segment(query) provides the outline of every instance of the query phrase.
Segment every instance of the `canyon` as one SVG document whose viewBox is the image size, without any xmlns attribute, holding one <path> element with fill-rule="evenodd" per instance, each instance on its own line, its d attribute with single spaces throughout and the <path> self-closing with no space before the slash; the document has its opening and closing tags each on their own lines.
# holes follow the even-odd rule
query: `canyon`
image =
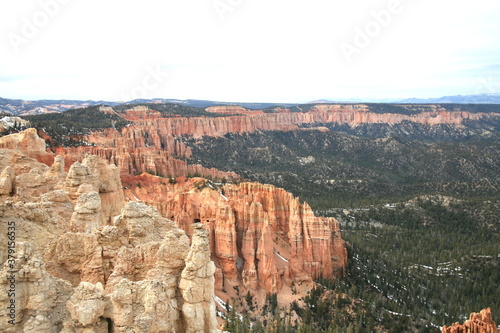
<svg viewBox="0 0 500 333">
<path fill-rule="evenodd" d="M 83 143 L 78 147 L 53 149 L 54 153 L 64 156 L 68 164 L 81 159 L 87 154 L 97 155 L 118 166 L 123 176 L 140 174 L 146 172 L 166 177 L 173 176 L 199 175 L 205 177 L 239 180 L 239 176 L 233 172 L 225 172 L 212 168 L 207 168 L 199 164 L 186 162 L 193 157 L 192 149 L 183 142 L 183 138 L 219 137 L 230 134 L 241 134 L 262 131 L 329 131 L 323 124 L 343 124 L 352 128 L 365 124 L 389 124 L 414 123 L 428 126 L 447 125 L 462 127 L 464 123 L 486 119 L 500 119 L 500 113 L 488 113 L 467 111 L 467 106 L 451 111 L 438 105 L 432 105 L 408 107 L 410 114 L 380 113 L 370 111 L 370 105 L 317 104 L 308 108 L 302 112 L 293 112 L 289 109 L 282 107 L 273 108 L 271 113 L 265 113 L 261 110 L 254 110 L 233 106 L 215 106 L 205 109 L 207 114 L 217 114 L 217 117 L 184 117 L 180 114 L 166 115 L 150 106 L 141 105 L 127 108 L 122 112 L 117 112 L 111 107 L 101 107 L 102 112 L 118 116 L 130 122 L 127 126 L 119 129 L 109 128 L 84 134 Z M 50 140 L 50 136 L 43 139 Z"/>
<path fill-rule="evenodd" d="M 233 289 L 237 288 L 243 296 L 249 291 L 253 294 L 261 293 L 263 299 L 266 293 L 286 294 L 292 285 L 305 283 L 310 286 L 313 280 L 319 277 L 332 278 L 342 276 L 347 263 L 347 252 L 341 236 L 338 222 L 332 218 L 316 217 L 307 203 L 302 203 L 291 194 L 282 189 L 258 183 L 244 182 L 237 185 L 233 184 L 217 185 L 203 178 L 181 179 L 175 184 L 164 183 L 164 179 L 148 174 L 124 179 L 127 188 L 124 193 L 132 200 L 138 199 L 157 208 L 162 215 L 175 220 L 188 235 L 192 234 L 191 221 L 200 220 L 209 231 L 212 258 L 217 267 L 216 280 L 216 289 L 223 300 L 234 295 Z"/>
<path fill-rule="evenodd" d="M 289 298 L 297 299 L 312 287 L 313 280 L 320 276 L 331 278 L 343 276 L 347 261 L 347 254 L 337 221 L 332 218 L 316 217 L 309 206 L 282 189 L 272 186 L 248 182 L 220 185 L 203 178 L 177 178 L 174 182 L 148 173 L 137 175 L 123 174 L 123 170 L 97 155 L 70 155 L 72 149 L 64 150 L 65 157 L 46 152 L 44 140 L 38 137 L 35 128 L 0 138 L 0 193 L 3 197 L 1 219 L 4 226 L 13 221 L 17 227 L 14 266 L 4 265 L 2 276 L 13 270 L 19 271 L 16 283 L 16 314 L 14 323 L 2 322 L 4 332 L 31 331 L 52 332 L 55 326 L 61 332 L 79 332 L 88 329 L 103 333 L 112 328 L 114 332 L 215 332 L 218 326 L 215 314 L 214 292 L 225 301 L 251 291 L 261 303 L 268 293 L 277 293 L 284 302 Z M 8 304 L 8 279 L 2 279 L 2 303 Z M 2 261 L 7 262 L 6 249 L 2 249 Z M 292 288 L 302 291 L 292 297 Z M 8 241 L 2 238 L 2 248 Z"/>
<path fill-rule="evenodd" d="M 125 126 L 74 131 L 78 144 L 58 145 L 52 132 L 32 129 L 0 138 L 0 150 L 5 157 L 0 165 L 0 193 L 5 199 L 2 209 L 7 220 L 13 220 L 25 233 L 19 240 L 19 257 L 16 262 L 24 274 L 19 281 L 22 298 L 16 329 L 28 331 L 37 325 L 67 332 L 81 332 L 88 328 L 98 331 L 132 332 L 214 332 L 222 322 L 220 313 L 231 300 L 252 296 L 260 308 L 270 295 L 276 295 L 280 305 L 287 305 L 307 295 L 317 278 L 335 279 L 345 276 L 347 271 L 347 252 L 337 219 L 316 216 L 311 206 L 280 187 L 249 181 L 228 167 L 225 171 L 207 166 L 195 155 L 197 140 L 208 137 L 219 138 L 269 131 L 298 133 L 330 132 L 329 123 L 354 129 L 367 124 L 394 126 L 401 124 L 417 124 L 431 128 L 447 125 L 461 129 L 474 122 L 500 119 L 500 114 L 473 111 L 464 106 L 453 109 L 436 105 L 412 106 L 404 113 L 376 112 L 370 104 L 319 104 L 296 107 L 275 107 L 253 110 L 238 106 L 212 106 L 203 110 L 205 116 L 183 116 L 182 112 L 169 114 L 151 105 L 139 105 L 119 108 L 99 106 L 100 112 L 128 121 Z M 49 299 L 35 299 L 34 294 L 43 291 Z M 213 151 L 214 156 L 227 156 L 226 152 Z M 315 158 L 303 157 L 304 163 L 313 163 Z"/>
<path fill-rule="evenodd" d="M 281 107 L 275 108 L 273 113 L 264 113 L 260 110 L 249 110 L 241 108 L 229 108 L 225 106 L 207 108 L 208 112 L 223 115 L 223 117 L 176 117 L 162 118 L 160 112 L 155 112 L 144 106 L 135 107 L 128 110 L 122 115 L 125 119 L 133 121 L 135 126 L 143 128 L 153 127 L 157 129 L 156 134 L 160 136 L 165 135 L 179 136 L 188 135 L 196 137 L 207 136 L 219 136 L 229 133 L 245 133 L 259 130 L 264 131 L 288 131 L 300 129 L 300 125 L 307 124 L 337 122 L 354 126 L 365 123 L 382 123 L 393 124 L 407 121 L 423 124 L 448 124 L 459 125 L 468 120 L 476 120 L 489 116 L 489 114 L 468 112 L 466 108 L 461 111 L 451 111 L 437 106 L 430 106 L 423 109 L 412 109 L 415 114 L 378 113 L 372 112 L 367 105 L 318 104 L 313 106 L 304 112 L 292 112 L 288 109 Z M 126 129 L 123 135 L 131 135 L 126 132 L 130 131 Z"/>
</svg>

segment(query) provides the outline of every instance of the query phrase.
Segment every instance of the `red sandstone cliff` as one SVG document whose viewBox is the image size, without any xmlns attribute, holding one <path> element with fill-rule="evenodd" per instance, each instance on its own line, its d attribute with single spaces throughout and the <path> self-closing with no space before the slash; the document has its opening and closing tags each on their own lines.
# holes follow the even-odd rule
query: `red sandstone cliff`
<svg viewBox="0 0 500 333">
<path fill-rule="evenodd" d="M 190 173 L 217 178 L 237 179 L 237 175 L 186 163 L 184 159 L 191 157 L 191 150 L 176 138 L 183 135 L 198 137 L 250 132 L 261 130 L 299 130 L 299 125 L 304 124 L 339 122 L 355 126 L 361 123 L 395 123 L 410 121 L 426 124 L 460 124 L 467 119 L 479 119 L 485 115 L 463 111 L 452 112 L 428 105 L 415 115 L 371 113 L 367 105 L 322 104 L 311 107 L 303 112 L 292 112 L 284 108 L 276 108 L 274 113 L 265 113 L 260 110 L 253 111 L 236 106 L 219 106 L 207 108 L 207 112 L 225 115 L 220 117 L 187 117 L 175 116 L 163 119 L 161 113 L 144 106 L 131 108 L 120 115 L 134 123 L 120 130 L 110 129 L 90 135 L 86 140 L 94 146 L 59 150 L 69 165 L 76 160 L 80 160 L 87 154 L 97 155 L 118 166 L 122 177 L 134 191 L 128 195 L 134 200 L 144 200 L 157 207 L 164 216 L 175 219 L 189 234 L 193 219 L 201 219 L 210 229 L 212 253 L 219 269 L 218 286 L 222 289 L 229 285 L 244 285 L 247 289 L 258 288 L 275 292 L 292 281 L 309 280 L 320 275 L 327 277 L 340 274 L 345 266 L 345 252 L 336 220 L 316 218 L 307 204 L 303 204 L 283 190 L 263 185 L 246 183 L 238 186 L 225 186 L 225 198 L 212 189 L 197 190 L 192 180 L 182 185 L 167 185 L 168 181 L 146 175 L 135 176 L 144 172 L 163 175 L 184 176 Z M 142 189 L 137 188 L 136 183 L 142 184 Z"/>
<path fill-rule="evenodd" d="M 137 175 L 143 173 L 149 173 L 166 176 L 177 176 L 196 175 L 196 174 L 215 179 L 216 178 L 237 179 L 240 177 L 232 172 L 225 172 L 212 168 L 206 168 L 199 164 L 190 164 L 183 160 L 173 157 L 168 150 L 157 149 L 153 147 L 142 147 L 134 149 L 130 149 L 120 147 L 86 146 L 72 148 L 59 148 L 54 151 L 58 154 L 64 156 L 67 166 L 78 160 L 82 160 L 85 156 L 89 154 L 98 156 L 117 166 L 123 176 Z"/>
<path fill-rule="evenodd" d="M 295 112 L 282 108 L 275 108 L 275 113 L 264 113 L 260 110 L 250 110 L 237 106 L 218 106 L 207 108 L 208 112 L 223 114 L 228 116 L 214 117 L 184 117 L 178 116 L 163 118 L 160 112 L 152 110 L 145 106 L 136 106 L 119 115 L 134 123 L 120 130 L 109 129 L 91 134 L 85 139 L 91 145 L 74 149 L 58 149 L 57 153 L 65 156 L 68 165 L 88 154 L 93 154 L 101 157 L 118 166 L 122 175 L 135 175 L 145 172 L 164 175 L 181 176 L 191 173 L 214 178 L 237 178 L 236 174 L 205 168 L 200 165 L 190 165 L 184 161 L 192 156 L 191 149 L 176 138 L 185 135 L 194 137 L 209 136 L 219 136 L 229 133 L 243 133 L 261 130 L 272 130 L 285 131 L 300 130 L 299 125 L 306 124 L 338 122 L 355 126 L 362 123 L 387 123 L 391 124 L 408 121 L 426 124 L 448 124 L 459 125 L 467 119 L 480 119 L 486 115 L 462 111 L 447 111 L 436 106 L 429 106 L 419 109 L 420 113 L 413 115 L 371 113 L 367 105 L 320 104 L 302 112 Z M 105 108 L 105 113 L 115 112 L 110 108 Z"/>
<path fill-rule="evenodd" d="M 299 125 L 304 124 L 339 122 L 355 126 L 362 123 L 395 123 L 410 121 L 425 124 L 460 124 L 467 119 L 479 119 L 485 115 L 463 111 L 452 112 L 436 107 L 424 107 L 419 114 L 411 115 L 374 113 L 365 105 L 329 105 L 321 104 L 298 113 L 282 108 L 275 108 L 275 114 L 249 110 L 235 106 L 212 107 L 206 111 L 225 115 L 220 117 L 187 117 L 175 116 L 163 119 L 161 113 L 145 107 L 135 107 L 120 114 L 132 124 L 119 130 L 111 129 L 93 133 L 85 139 L 92 145 L 56 150 L 65 157 L 67 167 L 89 154 L 100 156 L 117 166 L 124 181 L 128 183 L 130 200 L 144 200 L 158 208 L 163 216 L 174 219 L 190 236 L 193 219 L 200 219 L 210 231 L 210 248 L 218 269 L 216 274 L 218 290 L 226 290 L 230 287 L 243 286 L 249 290 L 279 291 L 293 281 L 309 281 L 320 275 L 327 277 L 341 274 L 345 267 L 346 255 L 344 246 L 340 236 L 338 224 L 335 220 L 315 217 L 308 205 L 303 204 L 284 190 L 265 185 L 248 183 L 224 187 L 225 196 L 209 188 L 197 189 L 205 186 L 203 179 L 170 186 L 168 180 L 140 174 L 146 172 L 168 176 L 185 176 L 190 173 L 215 178 L 238 178 L 235 174 L 188 164 L 185 160 L 191 157 L 191 150 L 176 138 L 185 135 L 194 137 L 209 136 L 219 136 L 229 133 L 243 133 L 261 130 L 278 130 L 283 131 L 300 130 Z M 108 107 L 105 112 L 115 112 Z"/>
<path fill-rule="evenodd" d="M 465 321 L 463 325 L 458 323 L 454 323 L 451 327 L 444 326 L 442 329 L 442 333 L 495 333 L 499 332 L 495 323 L 492 319 L 491 310 L 490 308 L 486 308 L 488 309 L 481 310 L 480 313 L 471 313 L 469 320 Z"/>
<path fill-rule="evenodd" d="M 332 218 L 316 217 L 307 203 L 301 203 L 291 194 L 282 189 L 269 185 L 254 183 L 242 183 L 238 185 L 226 185 L 217 190 L 213 189 L 210 183 L 201 178 L 186 180 L 179 179 L 178 184 L 166 184 L 164 179 L 145 174 L 128 180 L 130 184 L 126 194 L 132 200 L 140 199 L 156 207 L 165 217 L 175 219 L 179 226 L 186 231 L 189 236 L 192 232 L 191 223 L 197 218 L 209 229 L 211 253 L 219 272 L 216 276 L 216 288 L 221 291 L 237 286 L 253 292 L 260 290 L 268 292 L 278 292 L 285 286 L 290 286 L 292 282 L 309 282 L 321 275 L 328 278 L 342 275 L 346 267 L 347 255 L 343 240 L 341 239 L 338 221 Z"/>
<path fill-rule="evenodd" d="M 218 289 L 223 290 L 233 287 L 243 287 L 249 290 L 260 290 L 266 292 L 278 292 L 285 286 L 289 287 L 292 282 L 310 282 L 318 276 L 331 277 L 342 275 L 346 264 L 346 250 L 340 235 L 339 224 L 335 219 L 315 217 L 309 205 L 301 203 L 288 192 L 272 186 L 253 183 L 243 183 L 239 185 L 226 185 L 221 190 L 225 192 L 225 196 L 210 187 L 205 179 L 197 178 L 176 184 L 168 184 L 169 180 L 147 174 L 135 176 L 138 171 L 188 172 L 213 173 L 214 177 L 226 177 L 228 173 L 204 169 L 200 166 L 190 165 L 171 157 L 168 150 L 154 144 L 150 147 L 140 147 L 147 144 L 145 131 L 131 126 L 124 135 L 112 130 L 90 137 L 109 146 L 124 144 L 122 148 L 94 146 L 60 149 L 68 163 L 66 168 L 63 159 L 59 158 L 56 173 L 64 175 L 69 166 L 68 179 L 63 188 L 73 200 L 88 192 L 100 191 L 100 198 L 85 197 L 90 206 L 98 206 L 97 201 L 109 209 L 100 213 L 89 208 L 82 208 L 86 213 L 75 213 L 68 225 L 72 230 L 82 232 L 90 228 L 109 223 L 111 217 L 118 214 L 120 207 L 113 207 L 113 199 L 108 199 L 107 191 L 118 191 L 117 186 L 104 184 L 117 182 L 114 176 L 109 176 L 95 155 L 117 164 L 128 191 L 129 199 L 145 201 L 158 208 L 161 214 L 176 221 L 181 228 L 191 235 L 193 220 L 200 219 L 209 229 L 211 254 L 218 268 L 216 276 Z M 34 145 L 42 150 L 42 143 Z M 138 166 L 134 170 L 129 166 Z M 81 184 L 87 184 L 84 190 Z"/>
<path fill-rule="evenodd" d="M 426 124 L 452 124 L 457 125 L 468 119 L 481 119 L 485 114 L 462 111 L 447 111 L 436 107 L 432 111 L 424 110 L 420 113 L 413 115 L 369 112 L 366 105 L 318 105 L 307 112 L 291 112 L 282 108 L 279 113 L 250 113 L 246 115 L 209 118 L 201 117 L 184 118 L 180 117 L 166 118 L 155 118 L 150 116 L 129 118 L 134 120 L 135 126 L 143 128 L 156 128 L 156 135 L 170 135 L 174 136 L 185 135 L 191 135 L 195 137 L 208 136 L 219 136 L 228 133 L 242 133 L 260 130 L 281 130 L 286 131 L 299 129 L 298 125 L 304 124 L 337 122 L 353 125 L 364 123 L 386 123 L 393 124 L 408 121 Z M 227 114 L 225 107 L 212 107 L 211 112 Z M 124 131 L 134 130 L 129 128 Z"/>
</svg>

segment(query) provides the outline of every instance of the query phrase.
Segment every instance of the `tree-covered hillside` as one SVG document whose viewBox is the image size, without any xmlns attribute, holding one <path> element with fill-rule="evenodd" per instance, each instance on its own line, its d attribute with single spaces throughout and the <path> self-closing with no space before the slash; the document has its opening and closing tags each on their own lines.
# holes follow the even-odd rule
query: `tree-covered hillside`
<svg viewBox="0 0 500 333">
<path fill-rule="evenodd" d="M 303 131 L 281 132 L 276 131 L 245 134 L 227 134 L 223 137 L 208 137 L 186 140 L 193 150 L 193 160 L 200 161 L 205 165 L 227 171 L 233 171 L 249 179 L 285 188 L 309 203 L 315 210 L 326 210 L 339 207 L 345 208 L 410 199 L 418 195 L 437 193 L 454 196 L 486 198 L 498 196 L 500 183 L 500 147 L 498 137 L 488 138 L 479 137 L 457 141 L 437 141 L 431 142 L 405 137 L 392 136 L 381 138 L 365 137 L 332 131 L 307 130 Z"/>
<path fill-rule="evenodd" d="M 275 315 L 261 332 L 438 332 L 440 326 L 464 320 L 468 314 L 491 306 L 494 318 L 500 318 L 500 180 L 500 143 L 497 123 L 488 121 L 481 123 L 472 122 L 460 127 L 446 126 L 428 126 L 408 123 L 399 125 L 369 124 L 355 128 L 331 123 L 329 131 L 311 129 L 289 132 L 262 132 L 239 135 L 231 134 L 216 138 L 185 139 L 193 151 L 193 160 L 201 161 L 204 165 L 234 171 L 250 179 L 283 187 L 311 204 L 318 214 L 337 217 L 342 225 L 343 238 L 348 242 L 349 261 L 348 276 L 340 281 L 325 281 L 302 302 L 303 306 L 284 307 L 280 313 L 298 314 L 302 321 L 287 321 L 287 316 Z M 235 317 L 229 332 L 260 332 L 254 327 L 245 329 L 245 322 Z M 241 311 L 248 320 L 255 316 L 243 307 Z"/>
<path fill-rule="evenodd" d="M 119 129 L 130 123 L 121 117 L 115 114 L 107 113 L 100 110 L 101 106 L 98 105 L 85 108 L 70 110 L 60 113 L 52 113 L 22 117 L 30 122 L 32 127 L 42 130 L 53 139 L 49 141 L 49 145 L 75 146 L 86 145 L 83 139 L 85 135 L 93 131 L 109 128 Z"/>
<path fill-rule="evenodd" d="M 202 108 L 185 105 L 169 103 L 153 103 L 147 104 L 141 103 L 143 104 L 127 104 L 115 106 L 113 108 L 116 112 L 121 113 L 125 112 L 127 110 L 137 106 L 147 106 L 149 109 L 157 111 L 161 113 L 163 117 L 180 117 L 178 116 L 187 117 L 220 117 L 224 115 L 208 112 Z"/>
</svg>

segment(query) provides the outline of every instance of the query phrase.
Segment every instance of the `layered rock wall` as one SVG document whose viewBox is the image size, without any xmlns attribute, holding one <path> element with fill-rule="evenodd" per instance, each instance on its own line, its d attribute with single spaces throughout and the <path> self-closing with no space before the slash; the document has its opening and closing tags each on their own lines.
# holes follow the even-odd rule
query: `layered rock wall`
<svg viewBox="0 0 500 333">
<path fill-rule="evenodd" d="M 335 219 L 316 217 L 308 205 L 284 190 L 273 186 L 254 183 L 242 183 L 238 185 L 227 185 L 215 190 L 205 179 L 197 178 L 173 184 L 162 183 L 161 178 L 148 175 L 143 175 L 134 179 L 144 185 L 133 187 L 126 191 L 130 198 L 142 200 L 156 207 L 164 216 L 175 218 L 180 227 L 189 235 L 193 235 L 192 220 L 199 220 L 209 231 L 212 257 L 220 271 L 217 275 L 216 287 L 221 291 L 237 286 L 253 291 L 260 290 L 272 293 L 280 292 L 284 286 L 312 280 L 320 276 L 328 278 L 342 276 L 346 266 L 347 255 L 345 246 L 340 234 L 339 224 Z"/>
<path fill-rule="evenodd" d="M 284 108 L 276 108 L 274 113 L 265 113 L 261 110 L 251 110 L 236 106 L 219 106 L 207 108 L 208 112 L 225 115 L 220 117 L 178 117 L 163 118 L 160 112 L 152 110 L 144 106 L 135 107 L 119 115 L 134 123 L 120 130 L 108 129 L 88 135 L 87 141 L 92 145 L 75 149 L 61 149 L 57 153 L 66 156 L 69 166 L 76 158 L 81 160 L 85 154 L 97 155 L 118 166 L 122 175 L 137 175 L 143 172 L 149 172 L 160 175 L 184 176 L 188 174 L 198 174 L 206 177 L 219 178 L 237 178 L 237 175 L 186 163 L 192 154 L 191 149 L 177 139 L 182 136 L 200 137 L 205 136 L 220 136 L 230 133 L 246 133 L 261 130 L 287 131 L 300 130 L 300 125 L 320 123 L 343 123 L 353 126 L 365 123 L 383 123 L 394 124 L 406 121 L 424 124 L 448 124 L 459 125 L 468 120 L 478 120 L 486 115 L 464 111 L 448 111 L 437 106 L 429 106 L 412 115 L 370 112 L 367 105 L 320 104 L 301 112 L 292 112 Z"/>
<path fill-rule="evenodd" d="M 150 133 L 149 137 L 153 138 L 171 135 L 175 136 L 188 135 L 196 137 L 209 136 L 219 136 L 229 133 L 239 133 L 252 132 L 258 130 L 268 130 L 287 131 L 299 129 L 299 125 L 305 124 L 338 122 L 353 125 L 364 123 L 385 123 L 392 124 L 407 121 L 425 124 L 452 124 L 457 125 L 466 120 L 474 120 L 481 119 L 485 114 L 462 111 L 448 111 L 438 108 L 434 111 L 427 111 L 412 115 L 370 112 L 365 105 L 318 105 L 307 112 L 291 112 L 267 113 L 256 112 L 245 115 L 238 115 L 211 118 L 201 117 L 183 118 L 185 117 L 138 119 L 134 121 L 135 127 L 131 126 L 123 129 L 123 135 L 130 138 L 137 136 L 137 128 L 154 128 L 156 133 Z M 210 112 L 216 112 L 213 107 Z M 225 115 L 225 111 L 220 111 Z"/>
<path fill-rule="evenodd" d="M 186 161 L 173 157 L 169 151 L 165 150 L 157 149 L 153 147 L 146 147 L 129 150 L 125 148 L 115 147 L 104 147 L 100 146 L 92 147 L 83 146 L 75 148 L 59 148 L 55 152 L 65 156 L 66 164 L 70 165 L 76 161 L 81 160 L 88 155 L 94 155 L 105 159 L 110 163 L 116 165 L 120 171 L 122 177 L 132 176 L 144 173 L 148 173 L 165 176 L 172 176 L 201 175 L 205 177 L 218 178 L 235 179 L 240 178 L 233 172 L 225 172 L 212 168 L 206 168 L 199 164 L 188 164 Z"/>
<path fill-rule="evenodd" d="M 303 112 L 292 112 L 288 109 L 278 107 L 274 109 L 274 113 L 265 113 L 261 110 L 251 110 L 237 106 L 218 106 L 207 108 L 207 112 L 223 114 L 222 117 L 178 117 L 163 118 L 160 112 L 152 110 L 145 106 L 138 106 L 119 114 L 134 123 L 120 130 L 108 129 L 93 133 L 86 138 L 88 145 L 72 149 L 59 149 L 56 153 L 64 156 L 68 167 L 77 160 L 81 161 L 88 154 L 95 155 L 108 160 L 109 164 L 114 164 L 120 169 L 122 176 L 139 174 L 146 172 L 161 175 L 184 176 L 189 174 L 215 178 L 238 178 L 236 174 L 230 172 L 226 173 L 215 169 L 207 169 L 200 165 L 185 163 L 193 155 L 190 149 L 177 138 L 184 135 L 196 137 L 207 136 L 220 136 L 229 133 L 244 133 L 265 130 L 289 131 L 300 129 L 300 125 L 307 124 L 336 122 L 355 126 L 365 123 L 385 123 L 392 124 L 406 121 L 427 124 L 448 124 L 459 125 L 468 120 L 476 120 L 486 116 L 485 114 L 462 111 L 448 111 L 438 106 L 429 105 L 422 107 L 414 106 L 412 111 L 420 112 L 412 115 L 370 112 L 368 105 L 319 104 L 311 107 L 304 107 Z M 53 157 L 46 153 L 44 141 L 36 136 L 36 130 L 30 129 L 20 134 L 0 138 L 0 148 L 18 149 L 46 164 L 51 165 Z M 109 108 L 102 108 L 103 112 L 118 114 Z M 29 152 L 25 147 L 31 147 Z"/>
</svg>

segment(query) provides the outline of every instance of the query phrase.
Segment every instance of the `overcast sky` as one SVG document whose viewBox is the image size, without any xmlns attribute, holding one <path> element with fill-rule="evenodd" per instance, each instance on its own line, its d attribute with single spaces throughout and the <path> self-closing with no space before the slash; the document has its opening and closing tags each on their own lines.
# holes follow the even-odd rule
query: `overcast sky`
<svg viewBox="0 0 500 333">
<path fill-rule="evenodd" d="M 436 97 L 447 95 L 486 93 L 500 93 L 500 0 L 461 1 L 457 0 L 300 0 L 149 0 L 137 1 L 115 0 L 0 0 L 0 97 L 30 99 L 85 99 L 117 101 L 140 97 L 153 98 L 203 99 L 244 102 L 303 102 L 321 99 Z"/>
</svg>

